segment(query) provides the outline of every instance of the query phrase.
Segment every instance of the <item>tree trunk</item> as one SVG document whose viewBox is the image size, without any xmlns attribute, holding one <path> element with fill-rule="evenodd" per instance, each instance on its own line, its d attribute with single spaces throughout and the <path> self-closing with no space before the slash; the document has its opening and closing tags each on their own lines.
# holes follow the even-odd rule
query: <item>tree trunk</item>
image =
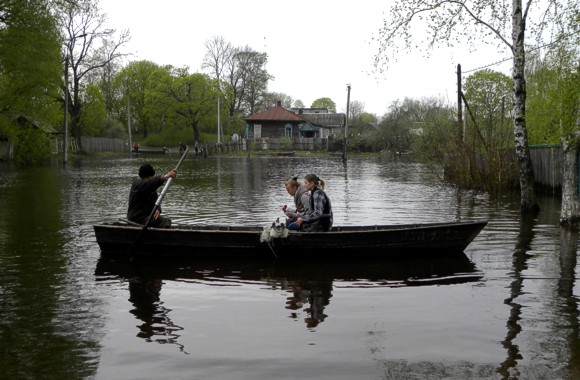
<svg viewBox="0 0 580 380">
<path fill-rule="evenodd" d="M 566 139 L 563 143 L 563 169 L 562 192 L 562 199 L 560 219 L 560 225 L 568 227 L 574 227 L 580 219 L 579 210 L 578 183 L 578 168 L 579 164 L 578 159 L 578 155 L 580 148 L 580 137 L 577 132 L 575 135 Z"/>
<path fill-rule="evenodd" d="M 575 127 L 573 133 L 569 136 L 562 139 L 563 153 L 563 168 L 562 191 L 562 198 L 560 220 L 560 225 L 566 227 L 575 228 L 580 220 L 579 180 L 579 161 L 578 156 L 580 152 L 580 112 L 577 116 Z"/>
<path fill-rule="evenodd" d="M 513 49 L 513 57 L 514 57 L 512 73 L 514 90 L 514 131 L 516 155 L 519 167 L 521 199 L 521 212 L 539 211 L 539 207 L 535 196 L 534 187 L 534 173 L 529 148 L 525 117 L 526 89 L 526 84 L 524 71 L 525 67 L 525 49 L 524 45 L 525 25 L 525 20 L 522 16 L 522 9 L 521 0 L 513 0 L 513 27 L 512 31 Z"/>
</svg>

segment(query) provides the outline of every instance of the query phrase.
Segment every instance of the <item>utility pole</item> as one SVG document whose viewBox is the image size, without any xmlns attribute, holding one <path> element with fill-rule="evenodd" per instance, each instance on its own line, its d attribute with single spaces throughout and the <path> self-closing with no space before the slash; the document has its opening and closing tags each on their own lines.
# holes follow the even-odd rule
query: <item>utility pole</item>
<svg viewBox="0 0 580 380">
<path fill-rule="evenodd" d="M 217 128 L 218 133 L 217 140 L 218 145 L 221 144 L 221 134 L 222 136 L 221 127 L 221 116 L 220 118 L 221 110 L 221 99 L 220 95 L 218 95 L 217 100 L 217 125 L 218 123 Z"/>
<path fill-rule="evenodd" d="M 66 164 L 68 159 L 68 126 L 69 96 L 68 81 L 69 61 L 69 57 L 67 54 L 65 62 L 65 73 L 64 71 L 65 79 L 65 85 L 64 94 L 65 98 L 64 115 L 64 128 L 63 149 L 63 163 Z"/>
<path fill-rule="evenodd" d="M 348 127 L 349 113 L 350 97 L 350 93 L 351 85 L 347 83 L 347 97 L 346 116 L 344 134 L 344 145 L 343 158 L 343 162 L 346 162 L 347 158 L 347 145 Z"/>
<path fill-rule="evenodd" d="M 129 87 L 127 87 L 127 119 L 128 131 L 129 145 L 129 149 L 130 157 L 132 154 L 133 144 L 132 144 L 131 123 L 131 113 L 130 100 Z"/>
<path fill-rule="evenodd" d="M 457 108 L 458 116 L 458 141 L 463 141 L 463 114 L 462 109 L 463 111 L 462 96 L 462 81 L 461 66 L 459 63 L 457 66 L 457 79 L 458 109 Z"/>
</svg>

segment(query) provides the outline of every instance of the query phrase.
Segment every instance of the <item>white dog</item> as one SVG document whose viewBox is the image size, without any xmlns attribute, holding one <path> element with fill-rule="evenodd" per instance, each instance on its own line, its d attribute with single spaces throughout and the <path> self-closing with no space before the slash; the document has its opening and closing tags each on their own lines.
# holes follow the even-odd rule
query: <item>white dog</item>
<svg viewBox="0 0 580 380">
<path fill-rule="evenodd" d="M 265 227 L 262 232 L 260 240 L 262 242 L 269 242 L 276 238 L 286 238 L 288 235 L 288 230 L 286 226 L 285 220 L 281 221 L 278 217 L 272 224 Z"/>
</svg>

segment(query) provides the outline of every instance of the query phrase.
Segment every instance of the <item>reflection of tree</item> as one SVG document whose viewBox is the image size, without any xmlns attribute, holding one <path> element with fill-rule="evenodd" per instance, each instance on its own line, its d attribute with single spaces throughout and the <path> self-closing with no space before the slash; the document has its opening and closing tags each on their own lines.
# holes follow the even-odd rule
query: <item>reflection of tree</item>
<svg viewBox="0 0 580 380">
<path fill-rule="evenodd" d="M 503 346 L 507 351 L 507 357 L 501 364 L 497 371 L 501 374 L 503 378 L 519 378 L 519 372 L 517 369 L 517 363 L 522 357 L 518 345 L 515 345 L 513 342 L 521 330 L 521 325 L 520 325 L 522 305 L 514 301 L 523 293 L 523 281 L 522 272 L 527 269 L 527 261 L 531 255 L 527 254 L 534 236 L 533 231 L 535 215 L 523 213 L 521 217 L 520 230 L 517 241 L 518 241 L 513 257 L 513 280 L 510 286 L 510 296 L 503 302 L 511 307 L 510 314 L 507 323 L 507 327 L 508 331 L 506 337 L 502 342 Z M 516 372 L 511 374 L 512 370 Z"/>
<path fill-rule="evenodd" d="M 165 344 L 175 344 L 185 353 L 183 345 L 179 344 L 177 341 L 180 335 L 175 332 L 184 329 L 174 324 L 171 320 L 168 315 L 171 309 L 165 308 L 160 300 L 160 292 L 162 284 L 162 280 L 157 278 L 131 277 L 129 280 L 130 300 L 136 309 L 129 311 L 145 323 L 139 326 L 140 330 L 137 336 L 144 339 L 149 342 L 155 342 Z"/>
<path fill-rule="evenodd" d="M 580 329 L 578 321 L 578 304 L 574 295 L 575 274 L 575 270 L 577 263 L 577 249 L 579 233 L 577 230 L 562 229 L 560 239 L 560 261 L 561 273 L 558 285 L 558 293 L 563 299 L 563 314 L 569 317 L 570 333 L 568 339 L 568 345 L 570 348 L 569 368 L 570 378 L 576 379 L 580 378 L 580 338 L 579 340 Z"/>
<path fill-rule="evenodd" d="M 328 306 L 330 298 L 332 297 L 332 280 L 306 280 L 298 281 L 293 287 L 293 292 L 286 303 L 286 308 L 292 310 L 304 310 L 308 315 L 304 320 L 308 328 L 315 328 L 319 323 L 324 321 L 327 316 L 324 312 L 325 307 Z M 298 313 L 291 313 L 292 318 L 298 318 Z M 306 307 L 307 303 L 311 306 Z"/>
</svg>

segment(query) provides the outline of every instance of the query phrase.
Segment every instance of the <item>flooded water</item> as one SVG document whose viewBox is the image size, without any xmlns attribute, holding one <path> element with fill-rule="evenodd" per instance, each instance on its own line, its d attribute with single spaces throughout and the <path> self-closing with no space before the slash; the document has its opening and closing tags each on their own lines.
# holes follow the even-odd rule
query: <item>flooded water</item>
<svg viewBox="0 0 580 380">
<path fill-rule="evenodd" d="M 576 283 L 578 235 L 558 228 L 559 199 L 541 198 L 542 212 L 535 218 L 520 219 L 518 197 L 498 197 L 441 186 L 425 168 L 409 159 L 350 158 L 346 166 L 340 158 L 264 157 L 187 158 L 162 203 L 163 210 L 176 224 L 266 225 L 281 214 L 280 207 L 292 202 L 282 183 L 293 174 L 317 173 L 326 182 L 337 225 L 359 225 L 488 219 L 488 225 L 460 258 L 414 259 L 378 262 L 256 262 L 206 261 L 182 263 L 126 263 L 101 260 L 92 225 L 125 217 L 130 184 L 141 163 L 151 162 L 160 174 L 177 164 L 177 155 L 134 157 L 87 158 L 41 168 L 17 169 L 7 165 L 0 167 L 0 272 L 0 378 L 5 379 L 471 379 L 579 379 L 580 349 Z"/>
</svg>

